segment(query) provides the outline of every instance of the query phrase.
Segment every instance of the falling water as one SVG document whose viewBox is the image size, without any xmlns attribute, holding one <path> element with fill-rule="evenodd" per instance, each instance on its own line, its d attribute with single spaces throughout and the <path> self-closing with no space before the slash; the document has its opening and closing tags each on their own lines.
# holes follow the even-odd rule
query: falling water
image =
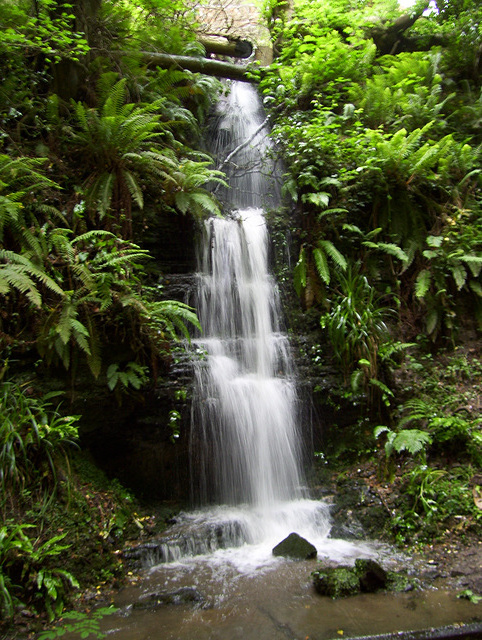
<svg viewBox="0 0 482 640">
<path fill-rule="evenodd" d="M 225 216 L 205 221 L 199 249 L 199 267 L 194 301 L 203 331 L 194 341 L 194 383 L 191 434 L 192 495 L 199 509 L 181 515 L 163 539 L 151 548 L 145 561 L 149 565 L 195 561 L 226 564 L 244 573 L 274 563 L 272 548 L 293 531 L 311 541 L 321 555 L 340 560 L 359 556 L 361 549 L 354 544 L 328 538 L 330 528 L 329 505 L 323 501 L 308 499 L 304 485 L 298 400 L 289 342 L 280 325 L 280 305 L 276 284 L 269 270 L 268 248 L 269 240 L 263 209 L 280 201 L 272 150 L 257 92 L 248 84 L 234 82 L 217 115 L 213 150 L 219 164 L 227 174 L 230 188 L 217 194 L 224 202 Z M 362 553 L 372 555 L 365 547 Z"/>
<path fill-rule="evenodd" d="M 230 190 L 223 194 L 228 217 L 208 220 L 205 225 L 200 256 L 196 306 L 203 329 L 202 338 L 196 342 L 208 356 L 196 366 L 196 393 L 193 416 L 193 426 L 199 463 L 202 500 L 226 504 L 246 503 L 258 507 L 268 507 L 274 503 L 300 497 L 299 442 L 296 420 L 296 394 L 286 336 L 280 332 L 279 320 L 280 312 L 276 286 L 268 270 L 268 235 L 261 205 L 269 193 L 272 201 L 275 182 L 263 116 L 255 89 L 244 83 L 234 83 L 226 100 L 221 103 L 222 113 L 219 117 L 213 142 L 214 151 L 229 178 Z"/>
<path fill-rule="evenodd" d="M 247 503 L 259 506 L 271 505 L 273 501 L 292 499 L 300 496 L 299 441 L 296 425 L 296 394 L 291 369 L 287 339 L 280 331 L 278 324 L 278 303 L 275 286 L 267 269 L 267 235 L 262 209 L 245 209 L 236 212 L 231 219 L 214 219 L 206 223 L 201 272 L 198 277 L 198 311 L 204 335 L 198 343 L 207 354 L 206 362 L 201 361 L 196 368 L 197 397 L 195 403 L 195 427 L 198 431 L 201 456 L 203 498 L 230 504 Z"/>
<path fill-rule="evenodd" d="M 224 505 L 214 516 L 231 530 L 234 519 L 236 536 L 230 543 L 235 546 L 246 542 L 257 543 L 273 536 L 273 541 L 305 525 L 326 536 L 329 527 L 327 505 L 304 499 L 297 394 L 288 341 L 280 326 L 280 309 L 278 291 L 268 267 L 268 236 L 263 207 L 274 206 L 278 201 L 278 188 L 271 144 L 267 135 L 265 118 L 256 91 L 246 83 L 233 83 L 217 114 L 213 149 L 220 166 L 227 174 L 230 188 L 216 194 L 224 201 L 225 217 L 206 220 L 200 246 L 195 305 L 203 328 L 202 336 L 195 340 L 199 357 L 195 364 L 195 389 L 193 402 L 191 454 L 193 469 L 193 491 L 198 503 Z"/>
</svg>

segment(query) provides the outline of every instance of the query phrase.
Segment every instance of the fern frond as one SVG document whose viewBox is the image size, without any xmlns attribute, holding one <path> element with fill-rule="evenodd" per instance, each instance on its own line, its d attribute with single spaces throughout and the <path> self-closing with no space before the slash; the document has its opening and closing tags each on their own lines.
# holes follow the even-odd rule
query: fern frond
<svg viewBox="0 0 482 640">
<path fill-rule="evenodd" d="M 348 265 L 346 259 L 334 245 L 331 241 L 325 240 L 321 240 L 318 244 L 323 248 L 326 253 L 341 270 L 345 271 Z"/>
<path fill-rule="evenodd" d="M 463 265 L 459 264 L 449 266 L 453 278 L 459 291 L 462 289 L 466 282 L 467 278 L 467 272 Z"/>
<path fill-rule="evenodd" d="M 115 83 L 107 94 L 101 112 L 103 117 L 110 117 L 119 115 L 126 99 L 126 78 L 122 78 L 121 80 Z"/>
<path fill-rule="evenodd" d="M 144 204 L 142 191 L 138 183 L 130 171 L 124 170 L 123 173 L 123 177 L 127 185 L 132 198 L 136 203 L 141 210 Z"/>
<path fill-rule="evenodd" d="M 37 307 L 40 307 L 42 303 L 42 297 L 36 285 L 26 272 L 17 265 L 7 264 L 5 265 L 0 265 L 0 294 L 7 295 L 11 289 L 15 289 L 20 293 L 26 296 L 29 301 Z"/>
<path fill-rule="evenodd" d="M 330 271 L 328 265 L 326 254 L 319 248 L 314 248 L 312 252 L 318 275 L 324 281 L 326 285 L 330 285 Z"/>
<path fill-rule="evenodd" d="M 28 297 L 30 301 L 40 308 L 41 304 L 41 297 L 37 287 L 31 278 L 34 278 L 54 293 L 62 296 L 64 293 L 60 286 L 44 272 L 38 268 L 26 257 L 11 251 L 0 249 L 0 260 L 5 260 L 6 264 L 0 265 L 1 293 L 6 294 L 13 287 Z"/>
<path fill-rule="evenodd" d="M 415 287 L 415 294 L 417 298 L 424 298 L 429 290 L 431 283 L 432 279 L 432 275 L 430 271 L 425 269 L 420 271 L 416 278 Z"/>
<path fill-rule="evenodd" d="M 390 449 L 394 450 L 399 453 L 405 450 L 413 455 L 423 450 L 424 448 L 432 443 L 432 438 L 428 432 L 416 429 L 406 429 L 398 432 L 392 440 L 391 438 Z"/>
</svg>

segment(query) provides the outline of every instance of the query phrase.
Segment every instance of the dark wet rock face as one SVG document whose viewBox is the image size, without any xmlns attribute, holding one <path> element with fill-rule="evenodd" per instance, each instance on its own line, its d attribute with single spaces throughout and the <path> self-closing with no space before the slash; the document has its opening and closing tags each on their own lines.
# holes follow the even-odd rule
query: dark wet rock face
<svg viewBox="0 0 482 640">
<path fill-rule="evenodd" d="M 378 563 L 371 559 L 357 559 L 355 563 L 355 572 L 359 574 L 360 590 L 364 592 L 372 593 L 382 589 L 386 588 L 388 576 L 386 571 Z"/>
<path fill-rule="evenodd" d="M 305 539 L 295 533 L 291 533 L 289 536 L 273 548 L 273 555 L 300 560 L 315 559 L 317 556 L 317 548 Z"/>
</svg>

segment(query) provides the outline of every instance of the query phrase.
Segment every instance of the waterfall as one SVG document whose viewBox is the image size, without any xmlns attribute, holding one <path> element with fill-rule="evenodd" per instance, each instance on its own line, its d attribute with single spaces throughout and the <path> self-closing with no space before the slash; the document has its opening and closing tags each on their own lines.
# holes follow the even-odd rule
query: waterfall
<svg viewBox="0 0 482 640">
<path fill-rule="evenodd" d="M 195 342 L 206 354 L 206 360 L 199 360 L 195 368 L 196 382 L 193 430 L 197 433 L 196 450 L 200 455 L 202 498 L 230 504 L 247 503 L 259 506 L 270 505 L 273 501 L 293 499 L 300 496 L 301 474 L 299 468 L 299 436 L 296 423 L 296 395 L 287 339 L 280 331 L 278 322 L 279 310 L 277 291 L 267 267 L 267 234 L 262 209 L 245 209 L 237 211 L 231 219 L 214 219 L 206 223 L 198 285 L 197 308 L 204 335 Z"/>
<path fill-rule="evenodd" d="M 277 288 L 268 269 L 268 235 L 262 207 L 267 198 L 273 203 L 277 189 L 269 139 L 263 126 L 265 121 L 256 91 L 245 83 L 234 83 L 227 97 L 221 104 L 222 113 L 218 116 L 213 148 L 228 176 L 230 189 L 223 193 L 225 209 L 230 210 L 226 218 L 214 218 L 205 222 L 201 244 L 195 304 L 204 333 L 195 343 L 207 357 L 197 362 L 195 368 L 195 394 L 193 406 L 193 448 L 200 478 L 200 497 L 202 501 L 229 504 L 247 503 L 259 507 L 300 497 L 302 481 L 300 467 L 300 435 L 297 428 L 297 398 L 287 337 L 280 330 L 280 309 Z"/>
<path fill-rule="evenodd" d="M 203 333 L 193 339 L 194 383 L 191 432 L 191 472 L 195 503 L 202 508 L 181 515 L 162 541 L 151 552 L 150 563 L 177 561 L 181 558 L 228 555 L 229 561 L 244 571 L 272 562 L 271 548 L 294 531 L 325 547 L 330 528 L 329 507 L 326 503 L 306 498 L 301 463 L 301 435 L 299 431 L 298 400 L 289 342 L 280 325 L 280 303 L 276 284 L 269 270 L 269 239 L 263 210 L 279 203 L 279 190 L 271 145 L 265 126 L 265 118 L 256 90 L 246 83 L 232 83 L 230 92 L 220 102 L 215 121 L 212 151 L 228 177 L 229 188 L 215 192 L 224 206 L 225 217 L 208 219 L 203 225 L 198 254 L 198 270 L 193 304 L 200 319 Z"/>
</svg>

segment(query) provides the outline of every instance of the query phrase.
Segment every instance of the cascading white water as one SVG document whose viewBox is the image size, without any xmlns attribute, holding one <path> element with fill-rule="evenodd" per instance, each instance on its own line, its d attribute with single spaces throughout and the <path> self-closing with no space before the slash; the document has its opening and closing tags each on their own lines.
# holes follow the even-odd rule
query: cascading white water
<svg viewBox="0 0 482 640">
<path fill-rule="evenodd" d="M 230 189 L 217 194 L 224 202 L 226 216 L 205 221 L 199 252 L 199 270 L 194 302 L 203 330 L 202 334 L 193 340 L 198 355 L 194 362 L 195 381 L 192 407 L 191 448 L 193 492 L 200 509 L 182 515 L 150 553 L 147 564 L 203 562 L 219 566 L 229 564 L 246 573 L 275 561 L 271 549 L 293 531 L 307 538 L 316 546 L 320 555 L 344 560 L 373 553 L 366 547 L 328 538 L 330 527 L 329 504 L 304 497 L 297 395 L 288 340 L 281 330 L 277 287 L 268 269 L 268 235 L 262 206 L 277 204 L 279 191 L 269 141 L 263 126 L 264 118 L 257 93 L 249 84 L 234 83 L 217 116 L 213 149 L 220 165 L 227 174 Z"/>
<path fill-rule="evenodd" d="M 200 250 L 195 305 L 203 330 L 202 336 L 195 340 L 198 350 L 206 355 L 195 363 L 195 391 L 193 400 L 192 449 L 194 492 L 201 504 L 229 505 L 208 514 L 205 510 L 199 517 L 201 521 L 236 522 L 234 546 L 247 542 L 278 541 L 293 530 L 309 530 L 309 535 L 326 536 L 329 529 L 328 507 L 321 503 L 303 499 L 303 475 L 301 469 L 301 435 L 298 429 L 298 402 L 288 340 L 281 331 L 278 291 L 268 267 L 268 235 L 262 207 L 277 204 L 279 190 L 263 113 L 256 90 L 244 83 L 233 83 L 226 99 L 221 102 L 213 144 L 213 151 L 228 178 L 230 189 L 221 193 L 227 217 L 206 220 Z"/>
<path fill-rule="evenodd" d="M 280 332 L 277 288 L 268 270 L 268 235 L 261 205 L 269 195 L 272 203 L 276 188 L 273 163 L 269 155 L 270 143 L 263 126 L 263 114 L 256 90 L 244 83 L 234 83 L 226 99 L 221 104 L 212 147 L 228 177 L 230 190 L 224 193 L 225 209 L 236 209 L 225 218 L 210 219 L 205 223 L 195 304 L 204 333 L 197 343 L 207 354 L 207 361 L 198 363 L 195 369 L 197 391 L 194 402 L 193 434 L 197 434 L 196 447 L 203 500 L 229 504 L 245 503 L 259 507 L 268 507 L 276 501 L 300 498 L 300 456 L 296 414 L 296 394 L 287 338 Z"/>
<path fill-rule="evenodd" d="M 199 436 L 196 444 L 200 458 L 204 498 L 230 504 L 247 503 L 260 507 L 271 505 L 273 501 L 300 498 L 299 441 L 296 424 L 296 392 L 292 377 L 287 338 L 280 332 L 277 319 L 279 311 L 275 286 L 268 272 L 266 227 L 261 209 L 238 210 L 231 219 L 213 219 L 206 223 L 201 272 L 198 277 L 198 311 L 204 336 L 196 342 L 207 352 L 207 360 L 198 362 L 196 370 L 195 428 Z"/>
</svg>

